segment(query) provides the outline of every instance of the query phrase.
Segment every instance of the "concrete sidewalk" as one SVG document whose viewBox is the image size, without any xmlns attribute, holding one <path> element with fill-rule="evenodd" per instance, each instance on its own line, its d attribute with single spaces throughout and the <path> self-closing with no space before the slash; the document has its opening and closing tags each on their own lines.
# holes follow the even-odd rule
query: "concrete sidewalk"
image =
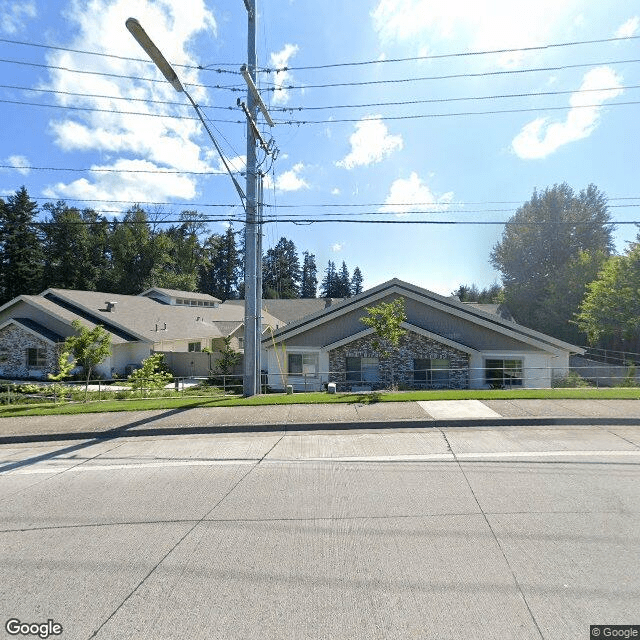
<svg viewBox="0 0 640 640">
<path fill-rule="evenodd" d="M 110 437 L 251 432 L 391 429 L 408 430 L 439 427 L 569 425 L 598 425 L 619 424 L 640 425 L 640 400 L 458 400 L 419 402 L 382 402 L 370 404 L 314 404 L 201 408 L 33 417 L 0 418 L 0 444 Z"/>
</svg>

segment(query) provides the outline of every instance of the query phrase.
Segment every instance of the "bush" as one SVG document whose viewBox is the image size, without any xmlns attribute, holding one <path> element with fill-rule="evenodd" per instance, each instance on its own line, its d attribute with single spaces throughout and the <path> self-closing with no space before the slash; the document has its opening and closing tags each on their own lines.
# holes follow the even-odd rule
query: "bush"
<svg viewBox="0 0 640 640">
<path fill-rule="evenodd" d="M 637 372 L 635 364 L 631 363 L 628 367 L 627 372 L 625 377 L 618 386 L 623 387 L 632 388 L 640 386 L 636 376 Z"/>
<path fill-rule="evenodd" d="M 554 377 L 552 381 L 552 388 L 584 388 L 593 386 L 590 382 L 574 371 L 570 371 L 566 376 L 560 377 Z"/>
<path fill-rule="evenodd" d="M 151 356 L 143 361 L 141 368 L 137 369 L 130 374 L 127 379 L 127 383 L 134 389 L 163 389 L 167 383 L 171 381 L 173 375 L 167 372 L 163 354 L 159 353 Z"/>
</svg>

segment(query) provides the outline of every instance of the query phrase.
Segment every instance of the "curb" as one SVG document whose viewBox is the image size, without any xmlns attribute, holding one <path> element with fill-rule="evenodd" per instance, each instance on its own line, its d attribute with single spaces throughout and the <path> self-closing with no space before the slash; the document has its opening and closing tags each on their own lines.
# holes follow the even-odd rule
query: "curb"
<svg viewBox="0 0 640 640">
<path fill-rule="evenodd" d="M 519 426 L 523 427 L 548 426 L 640 426 L 640 418 L 566 417 L 527 417 L 518 418 L 428 420 L 340 422 L 271 424 L 236 424 L 209 426 L 200 426 L 141 428 L 124 427 L 105 431 L 31 434 L 20 434 L 0 436 L 0 445 L 12 444 L 40 443 L 75 440 L 104 440 L 122 438 L 187 435 L 215 435 L 281 432 L 285 433 L 292 432 L 367 430 L 434 429 L 444 428 L 485 427 L 498 428 Z"/>
</svg>

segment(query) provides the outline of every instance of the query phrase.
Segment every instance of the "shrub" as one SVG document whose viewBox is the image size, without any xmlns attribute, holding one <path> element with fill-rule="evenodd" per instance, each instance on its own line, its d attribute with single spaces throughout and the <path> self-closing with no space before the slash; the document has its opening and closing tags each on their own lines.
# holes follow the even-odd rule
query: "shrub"
<svg viewBox="0 0 640 640">
<path fill-rule="evenodd" d="M 570 371 L 566 376 L 560 377 L 554 377 L 552 381 L 552 388 L 584 388 L 593 386 L 590 382 L 574 371 Z"/>
<path fill-rule="evenodd" d="M 141 367 L 130 374 L 127 379 L 127 383 L 134 389 L 162 389 L 174 376 L 170 373 L 166 372 L 166 365 L 164 361 L 164 354 L 157 353 L 144 360 Z"/>
</svg>

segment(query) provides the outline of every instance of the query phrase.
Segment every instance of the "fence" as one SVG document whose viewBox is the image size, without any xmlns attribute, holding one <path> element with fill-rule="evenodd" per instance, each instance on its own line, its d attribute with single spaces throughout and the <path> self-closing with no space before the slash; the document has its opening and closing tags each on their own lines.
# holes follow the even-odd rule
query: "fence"
<svg viewBox="0 0 640 640">
<path fill-rule="evenodd" d="M 424 390 L 480 388 L 548 388 L 640 386 L 640 375 L 633 365 L 626 367 L 603 365 L 588 361 L 586 365 L 572 365 L 569 370 L 561 371 L 547 367 L 514 369 L 502 368 L 460 368 L 421 370 L 398 372 L 392 385 L 390 380 L 380 380 L 375 371 L 319 372 L 314 374 L 276 375 L 269 376 L 263 373 L 261 392 L 282 391 L 290 384 L 296 392 L 325 391 L 329 382 L 336 382 L 337 390 L 357 392 L 387 389 L 392 386 L 401 390 L 417 389 Z M 120 380 L 90 380 L 88 386 L 85 381 L 63 382 L 0 381 L 0 404 L 73 400 L 84 400 L 88 397 L 93 400 L 145 398 L 164 396 L 212 396 L 240 395 L 243 390 L 242 375 L 219 375 L 203 377 L 175 377 L 160 390 L 150 380 L 137 382 L 135 387 Z"/>
</svg>

